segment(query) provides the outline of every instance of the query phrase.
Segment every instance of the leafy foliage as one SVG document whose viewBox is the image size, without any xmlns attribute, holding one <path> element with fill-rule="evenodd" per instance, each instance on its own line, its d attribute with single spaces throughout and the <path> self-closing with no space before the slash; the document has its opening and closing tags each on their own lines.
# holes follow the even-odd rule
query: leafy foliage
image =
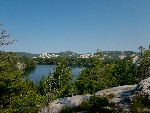
<svg viewBox="0 0 150 113">
<path fill-rule="evenodd" d="M 103 73 L 102 65 L 103 67 L 102 61 L 99 57 L 99 55 L 98 55 L 95 57 L 94 58 L 91 66 L 87 68 L 82 70 L 82 71 L 79 75 L 76 81 L 75 82 L 77 89 L 79 92 L 79 94 L 83 94 L 92 93 L 102 89 L 106 88 L 104 84 L 106 83 L 103 82 L 102 71 Z"/>
<path fill-rule="evenodd" d="M 108 99 L 104 97 L 100 97 L 92 96 L 92 98 L 91 96 L 89 100 L 90 108 L 91 113 L 92 111 L 96 113 L 98 112 L 102 112 L 106 109 L 103 107 L 106 107 L 110 105 L 109 100 Z"/>
<path fill-rule="evenodd" d="M 25 75 L 24 75 L 25 73 L 23 69 L 32 66 L 29 64 L 33 63 L 32 60 L 16 55 L 11 52 L 4 52 L 0 51 L 0 92 L 1 90 L 0 97 L 0 112 L 6 113 L 10 112 L 13 113 L 17 112 L 21 113 L 28 112 L 37 112 L 42 105 L 43 105 L 45 101 L 45 97 L 38 94 L 32 81 Z M 5 35 L 6 31 L 7 30 L 2 30 L 0 34 L 0 46 L 7 45 L 11 44 L 17 40 L 14 40 L 6 42 L 5 39 L 10 37 L 10 35 Z M 0 28 L 2 25 L 2 23 L 0 23 Z"/>
<path fill-rule="evenodd" d="M 150 107 L 150 101 L 148 97 L 150 95 L 146 94 L 140 94 L 136 95 L 133 99 L 133 102 L 131 106 L 131 112 L 135 113 L 146 113 L 146 111 L 144 112 L 144 109 L 149 109 Z M 147 112 L 148 113 L 148 110 Z"/>
<path fill-rule="evenodd" d="M 116 84 L 117 86 L 122 85 L 124 85 L 129 84 L 127 85 L 135 84 L 139 82 L 138 79 L 139 78 L 138 71 L 135 65 L 130 57 L 129 58 L 125 58 L 121 60 L 121 59 L 117 61 L 116 65 L 114 66 L 112 74 L 116 79 Z"/>
<path fill-rule="evenodd" d="M 150 50 L 145 50 L 145 48 L 143 47 L 141 47 L 139 48 L 141 52 L 140 53 L 138 62 L 137 62 L 139 66 L 138 67 L 138 72 L 141 77 L 141 79 L 145 79 L 145 78 L 150 76 L 150 67 L 149 69 L 150 65 Z"/>
<path fill-rule="evenodd" d="M 50 98 L 53 99 L 54 99 L 66 96 L 70 96 L 74 93 L 74 89 L 73 76 L 71 73 L 71 71 L 72 69 L 68 67 L 68 62 L 65 58 L 61 59 L 59 63 L 55 66 L 54 71 L 54 73 L 50 73 L 47 77 L 43 77 L 39 83 L 38 86 L 38 92 L 42 95 L 49 95 Z M 50 95 L 49 94 L 50 92 Z"/>
<path fill-rule="evenodd" d="M 45 100 L 45 97 L 41 96 L 42 95 L 37 94 L 35 87 L 33 83 L 34 82 L 27 78 L 29 77 L 24 76 L 24 72 L 23 70 L 18 68 L 18 64 L 17 63 L 19 58 L 10 53 L 6 53 L 2 52 L 1 54 L 0 63 L 0 91 L 1 89 L 0 98 L 0 112 L 4 112 L 2 113 L 9 112 L 37 112 L 37 111 L 43 104 Z M 36 106 L 38 105 L 39 107 Z"/>
<path fill-rule="evenodd" d="M 96 57 L 93 58 L 93 61 L 91 66 L 87 68 L 82 70 L 82 71 L 79 75 L 76 81 L 75 82 L 77 89 L 79 92 L 79 94 L 85 94 L 89 93 L 91 94 L 96 92 L 97 91 L 111 87 L 128 84 L 135 84 L 139 82 L 138 79 L 139 78 L 138 71 L 135 65 L 132 60 L 132 57 L 129 56 L 129 57 L 123 59 L 119 59 L 114 62 L 111 62 L 107 59 L 102 59 L 101 56 L 102 56 L 101 52 L 98 52 Z"/>
</svg>

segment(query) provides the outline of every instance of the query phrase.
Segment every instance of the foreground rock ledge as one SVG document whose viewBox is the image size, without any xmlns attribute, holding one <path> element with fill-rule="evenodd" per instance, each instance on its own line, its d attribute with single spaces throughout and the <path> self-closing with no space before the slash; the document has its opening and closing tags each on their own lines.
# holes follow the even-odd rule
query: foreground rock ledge
<svg viewBox="0 0 150 113">
<path fill-rule="evenodd" d="M 95 95 L 103 97 L 101 96 L 111 95 L 109 94 L 114 94 L 114 97 L 108 101 L 116 103 L 116 107 L 115 112 L 117 112 L 117 109 L 121 107 L 122 107 L 122 108 L 124 112 L 128 112 L 129 110 L 129 103 L 124 101 L 125 98 L 130 98 L 132 101 L 133 96 L 140 93 L 148 93 L 146 94 L 150 95 L 150 77 L 148 78 L 143 80 L 137 85 L 127 85 L 115 87 L 99 91 L 96 93 L 95 94 Z M 85 94 L 87 95 L 78 95 L 70 97 L 61 98 L 54 101 L 47 106 L 46 106 L 39 111 L 38 113 L 48 113 L 48 109 L 49 109 L 49 113 L 60 113 L 61 109 L 65 106 L 72 107 L 77 106 L 83 101 L 90 98 L 90 96 L 93 96 L 89 94 Z"/>
</svg>

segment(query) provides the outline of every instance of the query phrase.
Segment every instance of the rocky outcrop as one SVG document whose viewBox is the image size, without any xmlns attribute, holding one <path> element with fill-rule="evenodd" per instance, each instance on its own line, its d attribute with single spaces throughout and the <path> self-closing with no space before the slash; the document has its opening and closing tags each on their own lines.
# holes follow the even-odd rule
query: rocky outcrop
<svg viewBox="0 0 150 113">
<path fill-rule="evenodd" d="M 133 90 L 131 90 L 130 94 L 125 97 L 126 98 L 119 100 L 121 101 L 117 103 L 116 106 L 115 112 L 118 113 L 119 113 L 120 108 L 123 112 L 128 112 L 132 109 L 130 109 L 132 104 L 133 104 L 133 99 L 139 95 L 144 96 L 148 99 L 150 100 L 150 76 L 149 78 L 142 80 L 136 87 L 135 86 Z M 150 112 L 150 108 L 147 108 L 142 110 L 144 110 L 144 112 L 148 112 L 146 113 Z M 123 92 L 122 92 L 123 94 L 125 93 Z M 129 92 L 128 90 L 127 92 Z"/>
<path fill-rule="evenodd" d="M 40 113 L 60 113 L 61 109 L 65 106 L 72 107 L 77 106 L 84 100 L 85 100 L 89 99 L 91 95 L 89 94 L 85 95 L 77 95 L 75 96 L 62 98 L 58 99 L 51 103 L 47 106 L 46 106 L 42 109 L 40 109 L 42 110 L 38 112 Z M 131 95 L 131 91 L 137 86 L 135 85 L 123 85 L 125 86 L 120 86 L 107 89 L 99 91 L 96 93 L 94 94 L 97 96 L 101 96 L 101 97 L 113 94 L 114 96 L 111 100 L 110 98 L 110 102 L 119 103 L 125 98 Z"/>
<path fill-rule="evenodd" d="M 104 96 L 110 95 L 113 94 L 114 96 L 111 100 L 110 98 L 110 102 L 118 103 L 119 102 L 123 99 L 131 95 L 132 90 L 137 86 L 135 85 L 123 85 L 125 86 L 120 86 L 107 89 L 99 91 L 95 94 L 95 95 L 103 97 Z"/>
<path fill-rule="evenodd" d="M 123 112 L 129 112 L 130 110 L 130 105 L 132 104 L 132 100 L 136 95 L 141 94 L 147 94 L 147 95 L 150 100 L 150 77 L 148 78 L 143 80 L 137 85 L 127 85 L 115 87 L 99 91 L 96 93 L 94 94 L 101 97 L 111 95 L 113 95 L 113 98 L 110 98 L 110 102 L 112 102 L 116 103 L 116 104 L 115 108 L 114 113 L 119 113 L 120 108 L 122 111 Z M 62 98 L 58 99 L 51 103 L 50 104 L 39 111 L 39 113 L 59 113 L 61 111 L 62 107 L 66 106 L 70 107 L 77 106 L 84 100 L 89 99 L 91 95 L 89 94 L 85 95 L 77 95 L 75 96 Z"/>
<path fill-rule="evenodd" d="M 41 113 L 59 113 L 64 106 L 72 107 L 77 106 L 84 100 L 85 100 L 89 99 L 91 95 L 89 94 L 85 95 L 77 95 L 75 96 L 62 98 L 58 99 L 51 103 L 48 104 L 50 105 L 43 107 L 45 108 L 41 109 L 42 110 L 38 112 Z"/>
<path fill-rule="evenodd" d="M 18 69 L 24 69 L 26 67 L 24 63 L 17 62 L 17 65 Z"/>
<path fill-rule="evenodd" d="M 142 93 L 150 95 L 150 77 L 148 78 L 143 80 L 134 88 L 133 93 L 135 94 Z"/>
<path fill-rule="evenodd" d="M 119 113 L 121 109 L 123 113 L 124 112 L 128 112 L 130 107 L 130 102 L 128 101 L 128 97 L 132 95 L 132 93 L 133 89 L 138 85 L 123 85 L 125 86 L 120 86 L 107 89 L 99 91 L 95 94 L 95 95 L 103 97 L 104 96 L 114 95 L 113 96 L 113 98 L 110 98 L 109 101 L 115 103 L 115 106 L 114 113 Z"/>
</svg>

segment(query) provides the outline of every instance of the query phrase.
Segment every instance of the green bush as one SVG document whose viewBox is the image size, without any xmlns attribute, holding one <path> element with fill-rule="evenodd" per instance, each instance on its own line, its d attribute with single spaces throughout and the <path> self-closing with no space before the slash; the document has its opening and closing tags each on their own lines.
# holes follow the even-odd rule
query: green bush
<svg viewBox="0 0 150 113">
<path fill-rule="evenodd" d="M 143 111 L 143 110 L 148 108 L 149 110 L 150 106 L 150 99 L 148 99 L 148 96 L 150 95 L 146 94 L 140 94 L 136 95 L 133 99 L 133 103 L 131 105 L 131 112 L 136 113 L 140 112 L 141 113 L 146 113 L 146 111 Z"/>
<path fill-rule="evenodd" d="M 19 112 L 17 113 L 32 112 L 36 112 L 38 111 L 40 107 L 42 107 L 46 100 L 44 96 L 42 96 L 38 93 L 37 92 L 34 84 L 32 80 L 28 79 L 24 74 L 23 70 L 18 68 L 17 65 L 16 59 L 10 54 L 4 55 L 8 56 L 3 58 L 6 58 L 2 60 L 0 57 L 0 92 L 1 90 L 0 97 L 0 112 L 3 113 L 14 113 Z"/>
<path fill-rule="evenodd" d="M 82 111 L 86 111 L 88 113 L 112 113 L 114 106 L 114 104 L 108 102 L 110 101 L 106 98 L 104 97 L 91 96 L 89 100 L 86 100 L 82 102 L 81 103 L 80 105 L 72 108 L 67 107 L 69 106 L 63 108 L 61 112 L 62 113 L 74 113 Z M 110 108 L 107 108 L 108 107 Z"/>
<path fill-rule="evenodd" d="M 90 97 L 89 101 L 90 109 L 91 113 L 92 111 L 96 112 L 94 113 L 102 111 L 106 108 L 103 107 L 106 107 L 110 105 L 109 100 L 107 98 L 103 97 L 100 97 L 102 98 L 95 96 L 91 96 L 93 97 Z"/>
<path fill-rule="evenodd" d="M 111 99 L 116 96 L 112 93 L 108 95 L 107 94 L 106 98 Z"/>
<path fill-rule="evenodd" d="M 66 106 L 64 107 L 63 107 L 60 113 L 74 113 L 74 109 L 73 111 L 74 108 L 71 108 L 67 106 Z"/>
</svg>

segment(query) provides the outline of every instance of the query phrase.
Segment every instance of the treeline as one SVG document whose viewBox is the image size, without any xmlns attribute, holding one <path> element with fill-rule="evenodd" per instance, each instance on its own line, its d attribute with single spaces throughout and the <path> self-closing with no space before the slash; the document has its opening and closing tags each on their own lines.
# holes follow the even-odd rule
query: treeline
<svg viewBox="0 0 150 113">
<path fill-rule="evenodd" d="M 56 65 L 60 60 L 60 59 L 64 58 L 67 59 L 67 60 L 69 64 L 67 65 L 74 66 L 82 67 L 86 67 L 90 66 L 93 61 L 93 58 L 92 57 L 86 58 L 75 57 L 76 55 L 75 56 L 71 56 L 71 58 L 69 55 L 74 53 L 72 52 L 60 52 L 60 56 L 56 57 L 46 58 L 47 57 L 43 58 L 40 57 L 34 58 L 35 63 L 36 62 L 38 63 L 36 64 L 43 65 L 49 65 L 51 64 Z M 119 57 L 121 55 L 127 57 L 127 56 L 131 56 L 131 55 L 135 56 L 138 54 L 132 51 L 103 51 L 102 54 L 102 58 L 108 59 L 107 60 L 107 62 L 112 62 L 116 61 Z M 98 53 L 94 53 L 95 56 Z"/>
<path fill-rule="evenodd" d="M 56 58 L 34 58 L 33 60 L 38 64 L 42 64 L 47 65 L 51 64 L 55 65 L 59 63 L 62 58 L 64 58 L 68 61 L 68 65 L 75 66 L 79 66 L 80 67 L 84 66 L 85 67 L 90 66 L 93 59 L 91 58 L 68 58 L 62 57 L 58 57 Z"/>
<path fill-rule="evenodd" d="M 77 67 L 75 66 L 82 67 L 87 67 L 91 66 L 94 59 L 92 58 L 74 58 L 76 57 L 73 58 L 59 57 L 55 58 L 34 58 L 33 60 L 39 65 L 55 65 L 59 63 L 62 58 L 65 58 L 68 62 L 68 66 L 75 67 L 73 66 Z M 105 59 L 108 59 L 104 61 L 106 62 L 104 63 L 116 62 L 117 60 L 118 59 L 113 59 L 105 57 Z"/>
<path fill-rule="evenodd" d="M 24 66 L 24 68 L 35 67 L 36 67 L 37 63 L 32 59 L 25 56 L 19 55 L 12 52 L 8 52 L 0 51 L 0 61 L 10 60 L 14 60 L 15 62 L 16 63 Z"/>
<path fill-rule="evenodd" d="M 133 84 L 137 84 L 140 80 L 145 78 L 149 76 L 150 58 L 150 50 L 145 50 L 143 55 L 138 57 L 140 58 L 138 59 L 137 60 L 137 64 L 133 63 L 133 58 L 130 56 L 123 58 L 125 59 L 120 59 L 118 58 L 117 60 L 111 61 L 108 59 L 102 59 L 102 53 L 98 51 L 97 56 L 96 56 L 92 58 L 90 66 L 82 70 L 75 81 L 73 81 L 73 76 L 71 72 L 72 69 L 68 67 L 69 62 L 68 60 L 64 58 L 60 60 L 60 61 L 57 65 L 54 70 L 54 73 L 50 73 L 48 77 L 41 78 L 43 79 L 39 82 L 38 89 L 39 87 L 39 93 L 42 92 L 44 93 L 41 94 L 45 95 L 50 92 L 45 92 L 43 91 L 47 91 L 46 89 L 47 84 L 51 85 L 49 86 L 51 90 L 50 93 L 52 98 L 53 97 L 58 98 L 66 96 L 70 96 L 73 94 L 86 94 L 90 93 L 91 94 L 103 89 L 116 86 L 128 84 L 128 85 Z"/>
<path fill-rule="evenodd" d="M 138 54 L 136 52 L 130 51 L 104 51 L 102 52 L 105 57 L 107 56 L 108 57 L 112 59 L 116 59 L 119 57 L 117 56 L 123 55 L 127 56 L 128 55 Z M 69 51 L 65 51 L 67 52 L 53 53 L 48 53 L 46 54 L 53 55 L 51 54 L 60 55 L 58 57 L 73 58 L 77 58 L 78 57 L 79 59 L 80 55 L 84 55 L 83 54 L 79 54 Z M 39 58 L 41 58 L 39 56 L 41 55 L 39 54 L 34 54 L 23 52 L 13 52 L 15 53 L 23 56 L 27 56 L 29 58 L 34 58 L 32 57 L 36 58 L 34 57 Z M 85 53 L 87 54 L 91 54 L 92 53 Z M 95 55 L 97 53 L 92 54 Z"/>
</svg>

